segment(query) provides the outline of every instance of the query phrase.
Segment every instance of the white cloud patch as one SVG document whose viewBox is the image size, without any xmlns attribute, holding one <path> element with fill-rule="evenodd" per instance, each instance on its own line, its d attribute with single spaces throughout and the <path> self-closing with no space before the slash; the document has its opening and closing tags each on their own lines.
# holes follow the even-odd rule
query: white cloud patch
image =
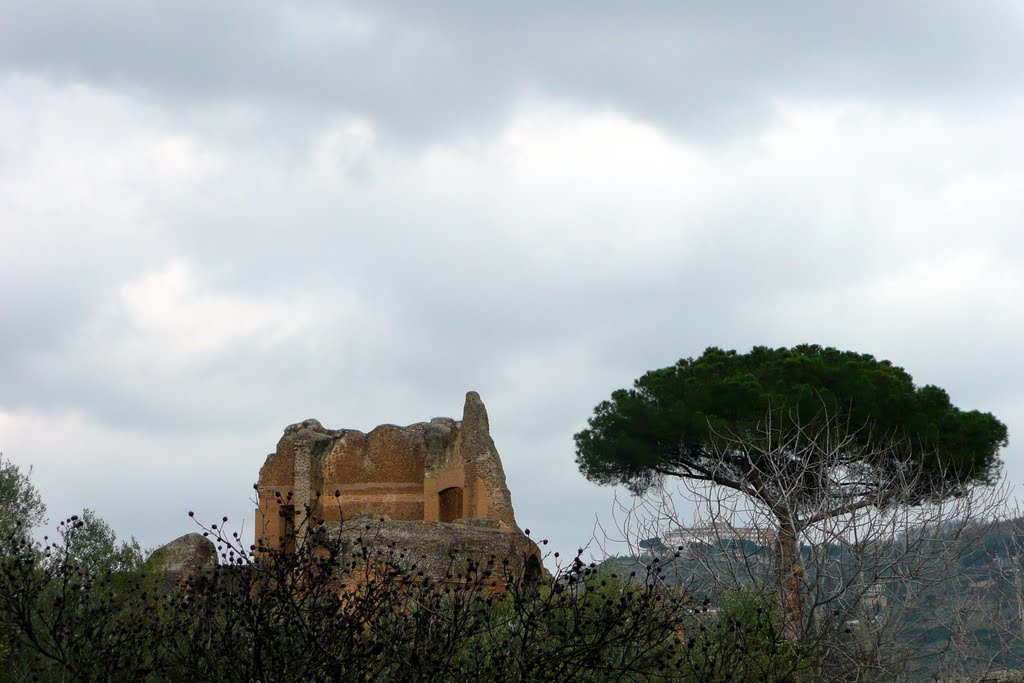
<svg viewBox="0 0 1024 683">
<path fill-rule="evenodd" d="M 358 178 L 362 172 L 366 171 L 376 140 L 376 133 L 371 122 L 363 119 L 353 118 L 339 120 L 329 125 L 314 139 L 311 157 L 311 170 L 315 178 L 324 181 L 344 181 L 346 175 L 350 178 Z"/>
<path fill-rule="evenodd" d="M 113 356 L 120 357 L 137 355 L 130 349 L 141 349 L 160 358 L 162 364 L 174 373 L 191 364 L 226 354 L 241 345 L 255 343 L 264 348 L 276 346 L 310 329 L 315 315 L 311 301 L 288 301 L 281 297 L 261 299 L 220 292 L 201 286 L 191 268 L 184 261 L 174 260 L 163 269 L 123 286 L 114 309 L 99 326 L 109 328 L 98 335 L 107 343 L 123 339 L 126 346 L 113 349 Z"/>
<path fill-rule="evenodd" d="M 128 533 L 141 516 L 153 544 L 181 489 L 206 495 L 213 515 L 236 509 L 281 427 L 307 417 L 356 428 L 457 414 L 466 389 L 482 391 L 522 519 L 558 527 L 552 539 L 564 550 L 580 544 L 608 498 L 574 471 L 572 438 L 596 403 L 646 370 L 715 346 L 817 342 L 889 356 L 923 381 L 948 387 L 956 403 L 993 411 L 1020 431 L 1019 380 L 1024 373 L 1014 344 L 1024 330 L 1020 225 L 1024 219 L 1020 105 L 1008 99 L 1001 110 L 960 112 L 863 98 L 774 98 L 761 125 L 741 136 L 710 140 L 619 105 L 544 95 L 520 96 L 495 124 L 410 143 L 359 107 L 331 106 L 301 118 L 248 102 L 177 106 L 129 91 L 18 75 L 0 82 L 0 125 L 14 133 L 0 141 L 0 190 L 5 248 L 0 253 L 1 353 L 0 446 L 20 463 L 38 463 L 42 485 L 63 501 L 79 501 L 60 479 L 64 461 L 76 485 L 115 500 L 120 490 L 146 491 L 157 480 L 169 488 L 159 505 L 129 514 L 128 502 L 110 507 L 111 522 Z M 355 43 L 373 42 L 382 26 L 341 17 L 339 30 Z M 1006 455 L 1011 477 L 1024 476 L 1015 444 Z M 302 36 L 302 21 L 284 28 Z"/>
</svg>

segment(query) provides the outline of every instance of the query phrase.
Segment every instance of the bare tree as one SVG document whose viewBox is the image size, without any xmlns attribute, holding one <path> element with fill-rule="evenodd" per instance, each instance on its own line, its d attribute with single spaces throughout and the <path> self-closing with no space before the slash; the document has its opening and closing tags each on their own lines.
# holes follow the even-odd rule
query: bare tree
<svg viewBox="0 0 1024 683">
<path fill-rule="evenodd" d="M 677 479 L 674 491 L 663 482 L 642 496 L 620 502 L 615 515 L 616 537 L 628 544 L 632 552 L 652 559 L 658 552 L 638 547 L 640 541 L 657 538 L 681 556 L 665 572 L 711 595 L 742 585 L 762 585 L 776 592 L 782 609 L 784 632 L 811 652 L 816 673 L 828 680 L 899 680 L 936 665 L 956 643 L 950 632 L 937 637 L 918 602 L 962 596 L 960 561 L 979 544 L 978 521 L 999 518 L 1008 495 L 1005 486 L 959 485 L 953 491 L 940 485 L 945 476 L 904 439 L 866 437 L 841 417 L 824 413 L 803 424 L 789 415 L 770 411 L 754 433 L 714 433 L 712 457 L 705 458 L 706 477 Z"/>
<path fill-rule="evenodd" d="M 1008 669 L 1018 669 L 1024 657 L 1024 578 L 1021 574 L 1021 558 L 1024 553 L 1024 519 L 1018 506 L 999 518 L 979 521 L 967 532 L 976 538 L 972 550 L 962 556 L 957 577 L 947 585 L 940 600 L 934 601 L 939 612 L 938 619 L 947 635 L 950 645 L 942 667 L 944 674 L 958 677 L 975 676 Z M 1024 676 L 1018 671 L 1016 680 L 1024 680 Z"/>
</svg>

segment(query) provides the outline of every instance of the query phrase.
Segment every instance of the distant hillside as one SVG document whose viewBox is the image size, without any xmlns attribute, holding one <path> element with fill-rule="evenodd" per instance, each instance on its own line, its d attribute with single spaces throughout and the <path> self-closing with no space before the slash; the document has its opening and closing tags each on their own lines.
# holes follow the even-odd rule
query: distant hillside
<svg viewBox="0 0 1024 683">
<path fill-rule="evenodd" d="M 840 630 L 890 649 L 888 655 L 906 657 L 911 680 L 930 680 L 937 674 L 972 674 L 991 670 L 1019 668 L 1024 656 L 1024 517 L 992 523 L 977 523 L 955 536 L 940 530 L 916 531 L 913 539 L 901 536 L 867 549 L 845 545 L 803 546 L 809 603 L 820 602 L 814 614 L 820 623 L 841 619 Z M 746 539 L 727 538 L 716 541 L 693 541 L 671 547 L 659 538 L 642 542 L 642 555 L 611 557 L 602 564 L 602 570 L 641 577 L 653 572 L 667 586 L 684 586 L 693 594 L 695 603 L 707 602 L 712 611 L 722 591 L 742 584 L 769 581 L 773 570 L 773 549 Z M 909 546 L 917 550 L 912 557 L 905 552 Z"/>
</svg>

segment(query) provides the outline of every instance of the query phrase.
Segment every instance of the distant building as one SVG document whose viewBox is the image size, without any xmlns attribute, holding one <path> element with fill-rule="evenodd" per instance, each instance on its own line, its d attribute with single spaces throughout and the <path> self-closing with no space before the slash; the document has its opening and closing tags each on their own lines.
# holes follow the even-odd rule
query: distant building
<svg viewBox="0 0 1024 683">
<path fill-rule="evenodd" d="M 887 603 L 887 598 L 884 586 L 880 583 L 875 583 L 865 587 L 862 597 L 862 603 L 865 608 L 870 608 L 876 611 L 886 608 Z"/>
</svg>

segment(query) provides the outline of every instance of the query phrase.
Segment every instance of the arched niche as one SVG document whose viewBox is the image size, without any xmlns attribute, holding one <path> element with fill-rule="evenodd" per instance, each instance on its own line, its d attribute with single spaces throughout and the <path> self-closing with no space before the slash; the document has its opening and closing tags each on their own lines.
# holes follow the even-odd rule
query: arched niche
<svg viewBox="0 0 1024 683">
<path fill-rule="evenodd" d="M 543 575 L 543 569 L 540 561 L 538 557 L 531 554 L 526 560 L 524 570 L 524 580 L 529 583 L 540 581 Z"/>
<path fill-rule="evenodd" d="M 463 491 L 462 487 L 449 487 L 438 492 L 439 502 L 439 521 L 444 522 L 450 522 L 463 517 Z"/>
</svg>

